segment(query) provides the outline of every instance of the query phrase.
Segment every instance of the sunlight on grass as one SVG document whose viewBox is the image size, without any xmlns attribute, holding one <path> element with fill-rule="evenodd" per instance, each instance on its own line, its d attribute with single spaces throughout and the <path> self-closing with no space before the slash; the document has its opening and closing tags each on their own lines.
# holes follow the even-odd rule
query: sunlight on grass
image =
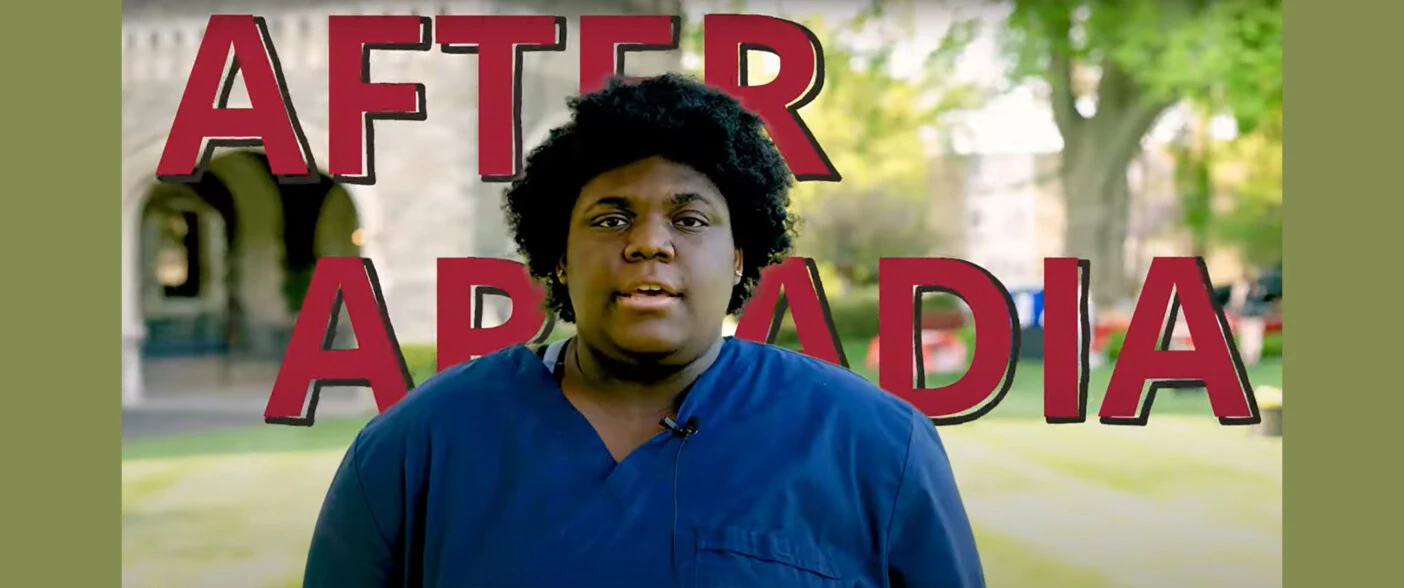
<svg viewBox="0 0 1404 588">
<path fill-rule="evenodd" d="M 1280 440 L 1249 437 L 1244 429 L 1222 427 L 1208 419 L 1165 417 L 1144 428 L 1107 427 L 1094 424 L 1056 427 L 1035 422 L 996 421 L 942 429 L 977 533 L 991 586 L 1107 587 L 1128 574 L 1152 574 L 1170 584 L 1203 586 L 1270 585 L 1280 577 L 1281 489 Z M 313 451 L 273 451 L 268 446 L 252 452 L 130 458 L 123 462 L 123 563 L 130 585 L 155 588 L 232 585 L 270 588 L 296 586 L 320 501 L 355 427 L 347 425 L 340 447 Z"/>
<path fill-rule="evenodd" d="M 1089 587 L 1139 585 L 1136 579 L 1177 586 L 1275 586 L 1281 584 L 1282 439 L 1255 437 L 1246 428 L 1219 426 L 1203 393 L 1162 393 L 1146 427 L 1113 427 L 1096 424 L 1095 415 L 1110 369 L 1093 373 L 1089 403 L 1090 423 L 1054 426 L 1042 423 L 1042 373 L 1038 362 L 1024 362 L 1006 399 L 986 419 L 941 430 L 978 538 L 990 587 Z M 148 588 L 223 586 L 289 588 L 299 585 L 308 542 L 323 495 L 348 444 L 366 420 L 322 421 L 312 428 L 261 426 L 125 444 L 123 448 L 123 567 L 127 585 Z M 1281 363 L 1253 367 L 1250 377 L 1255 385 L 1281 385 Z M 850 350 L 851 361 L 863 357 Z"/>
<path fill-rule="evenodd" d="M 123 569 L 132 585 L 151 588 L 232 585 L 261 587 L 300 571 L 321 499 L 341 456 L 341 451 L 310 453 L 260 453 L 125 461 L 123 467 Z"/>
<path fill-rule="evenodd" d="M 1086 588 L 1110 588 L 1116 585 L 1094 568 L 1076 566 L 1060 562 L 1037 548 L 1014 538 L 989 531 L 976 524 L 975 528 L 976 540 L 986 575 L 987 585 L 991 587 Z"/>
<path fill-rule="evenodd" d="M 942 430 L 971 519 L 980 530 L 1035 547 L 1042 556 L 1071 569 L 1093 569 L 1120 585 L 1134 585 L 1130 578 L 1154 578 L 1161 585 L 1192 586 L 1280 586 L 1282 542 L 1281 438 L 1252 437 L 1245 428 L 1224 427 L 1207 418 L 1161 416 L 1145 427 L 1112 427 L 1095 424 L 1057 426 L 1007 421 L 980 422 Z M 991 566 L 992 578 L 1005 571 Z M 986 566 L 1006 565 L 989 561 Z"/>
</svg>

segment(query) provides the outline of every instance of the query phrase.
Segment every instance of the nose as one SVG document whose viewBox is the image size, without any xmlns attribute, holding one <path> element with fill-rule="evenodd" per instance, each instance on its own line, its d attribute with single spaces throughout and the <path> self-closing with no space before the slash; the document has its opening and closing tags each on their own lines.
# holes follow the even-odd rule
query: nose
<svg viewBox="0 0 1404 588">
<path fill-rule="evenodd" d="M 674 255 L 674 249 L 670 227 L 666 219 L 662 220 L 650 217 L 639 219 L 629 233 L 624 255 L 627 261 L 642 261 L 652 259 L 663 261 L 671 261 Z"/>
</svg>

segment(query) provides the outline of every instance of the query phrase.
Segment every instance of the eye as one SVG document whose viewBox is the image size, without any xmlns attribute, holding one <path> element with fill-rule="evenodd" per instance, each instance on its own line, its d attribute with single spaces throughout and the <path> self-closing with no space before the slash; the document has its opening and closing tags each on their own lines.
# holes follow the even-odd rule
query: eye
<svg viewBox="0 0 1404 588">
<path fill-rule="evenodd" d="M 591 224 L 594 226 L 612 229 L 617 228 L 621 228 L 627 223 L 627 219 L 619 215 L 610 215 L 598 219 Z"/>
<path fill-rule="evenodd" d="M 706 220 L 697 216 L 686 216 L 678 219 L 676 222 L 680 225 L 686 228 L 702 228 L 708 226 Z"/>
</svg>

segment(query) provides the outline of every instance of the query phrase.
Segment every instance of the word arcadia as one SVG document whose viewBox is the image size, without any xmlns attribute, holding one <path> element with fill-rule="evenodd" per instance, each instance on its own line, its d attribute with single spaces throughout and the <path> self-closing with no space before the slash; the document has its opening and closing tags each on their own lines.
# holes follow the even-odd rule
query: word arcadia
<svg viewBox="0 0 1404 588">
<path fill-rule="evenodd" d="M 991 274 L 969 261 L 946 258 L 883 258 L 879 266 L 879 385 L 925 412 L 937 425 L 971 422 L 995 408 L 1013 382 L 1020 345 L 1020 327 L 1009 291 Z M 1103 424 L 1146 425 L 1155 392 L 1164 387 L 1204 386 L 1216 418 L 1224 425 L 1257 424 L 1261 416 L 1224 312 L 1214 301 L 1203 259 L 1195 257 L 1160 257 L 1152 262 L 1099 411 Z M 318 262 L 265 412 L 268 423 L 311 426 L 322 386 L 369 386 L 382 413 L 405 396 L 413 384 L 397 343 L 373 265 L 368 258 L 323 258 Z M 437 370 L 514 345 L 547 338 L 554 323 L 542 308 L 545 292 L 518 261 L 490 258 L 444 258 L 438 259 Z M 1090 342 L 1087 291 L 1090 262 L 1075 258 L 1045 259 L 1045 417 L 1048 423 L 1078 423 L 1086 421 Z M 788 308 L 805 354 L 847 367 L 815 263 L 808 258 L 790 258 L 766 270 L 738 322 L 736 337 L 772 344 Z M 942 387 L 925 389 L 921 363 L 913 351 L 920 328 L 919 298 L 926 292 L 946 292 L 962 298 L 971 311 L 977 334 L 971 365 L 959 380 Z M 512 314 L 501 326 L 483 327 L 482 310 L 486 295 L 506 296 L 511 302 Z M 356 349 L 331 349 L 329 334 L 344 307 L 358 342 Z M 1168 350 L 1169 336 L 1182 313 L 1194 347 L 1186 350 Z"/>
</svg>

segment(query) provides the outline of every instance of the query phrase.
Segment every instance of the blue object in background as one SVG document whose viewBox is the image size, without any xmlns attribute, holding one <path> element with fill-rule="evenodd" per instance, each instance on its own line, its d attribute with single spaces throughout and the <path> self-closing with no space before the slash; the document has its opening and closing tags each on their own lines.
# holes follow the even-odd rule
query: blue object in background
<svg viewBox="0 0 1404 588">
<path fill-rule="evenodd" d="M 1034 318 L 1034 325 L 1041 328 L 1043 327 L 1044 311 L 1044 292 L 1041 288 L 1033 293 L 1032 315 Z"/>
<path fill-rule="evenodd" d="M 1010 295 L 1014 302 L 1020 325 L 1024 328 L 1037 327 L 1042 327 L 1044 310 L 1044 291 L 1040 289 L 1010 291 Z"/>
</svg>

